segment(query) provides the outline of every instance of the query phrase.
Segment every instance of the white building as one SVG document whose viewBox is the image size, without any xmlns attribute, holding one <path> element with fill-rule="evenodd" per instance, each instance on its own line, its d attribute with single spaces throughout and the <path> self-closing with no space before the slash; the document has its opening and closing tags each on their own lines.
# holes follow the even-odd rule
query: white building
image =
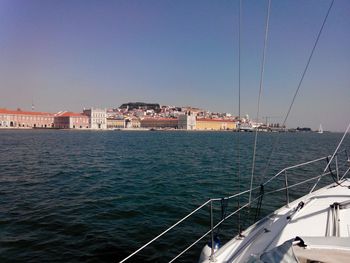
<svg viewBox="0 0 350 263">
<path fill-rule="evenodd" d="M 103 130 L 107 129 L 107 110 L 105 109 L 96 108 L 93 108 L 89 109 L 84 109 L 83 113 L 89 117 L 89 125 L 91 129 L 103 129 Z"/>
<path fill-rule="evenodd" d="M 196 117 L 193 113 L 189 112 L 186 113 L 186 114 L 178 116 L 178 127 L 179 129 L 190 130 L 195 130 L 196 128 Z"/>
</svg>

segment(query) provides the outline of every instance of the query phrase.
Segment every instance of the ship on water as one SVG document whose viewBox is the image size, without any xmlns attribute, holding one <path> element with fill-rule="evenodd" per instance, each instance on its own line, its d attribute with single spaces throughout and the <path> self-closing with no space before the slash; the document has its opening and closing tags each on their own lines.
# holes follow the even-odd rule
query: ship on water
<svg viewBox="0 0 350 263">
<path fill-rule="evenodd" d="M 319 128 L 317 132 L 317 133 L 322 134 L 323 134 L 323 129 L 321 123 L 319 127 Z"/>
</svg>

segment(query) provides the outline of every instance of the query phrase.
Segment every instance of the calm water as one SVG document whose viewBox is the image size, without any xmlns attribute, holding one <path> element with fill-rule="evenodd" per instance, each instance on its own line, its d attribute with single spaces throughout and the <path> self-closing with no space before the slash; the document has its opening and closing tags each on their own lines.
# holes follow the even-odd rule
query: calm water
<svg viewBox="0 0 350 263">
<path fill-rule="evenodd" d="M 101 132 L 43 131 L 0 131 L 0 262 L 117 262 L 211 197 L 221 197 L 237 192 L 237 133 L 225 132 Z M 280 134 L 280 141 L 266 176 L 286 166 L 332 153 L 343 134 L 332 133 L 316 134 Z M 208 211 L 207 207 L 187 223 L 163 238 L 129 262 L 166 262 L 187 244 L 208 230 Z M 240 133 L 242 189 L 247 189 L 250 175 L 253 138 L 252 133 Z M 255 185 L 259 184 L 271 146 L 278 134 L 259 134 Z M 285 197 L 283 193 L 279 196 L 266 196 L 263 214 L 273 211 Z M 223 241 L 236 233 L 236 219 L 232 218 L 221 230 Z M 205 239 L 186 256 L 180 258 L 179 262 L 197 261 L 202 245 L 209 239 Z M 300 188 L 293 191 L 293 195 L 301 194 L 305 189 Z M 311 172 L 306 170 L 301 173 L 304 178 Z M 246 216 L 245 224 L 251 224 Z M 345 145 L 350 146 L 348 137 Z M 298 180 L 299 172 L 293 179 Z M 220 217 L 219 205 L 216 209 Z"/>
</svg>

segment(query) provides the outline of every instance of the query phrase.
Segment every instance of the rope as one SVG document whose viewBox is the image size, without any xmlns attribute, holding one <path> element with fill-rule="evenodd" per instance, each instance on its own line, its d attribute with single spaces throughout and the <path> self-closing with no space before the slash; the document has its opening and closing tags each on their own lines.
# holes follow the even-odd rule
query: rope
<svg viewBox="0 0 350 263">
<path fill-rule="evenodd" d="M 257 206 L 256 208 L 256 212 L 254 220 L 255 223 L 260 215 L 262 203 L 263 198 L 264 194 L 264 186 L 262 183 L 260 186 L 260 192 L 258 198 Z"/>
<path fill-rule="evenodd" d="M 229 199 L 225 198 L 222 198 L 220 202 L 221 202 L 221 220 L 219 221 L 224 221 L 226 219 L 228 203 Z M 216 233 L 216 237 L 218 237 L 220 232 L 220 226 L 218 226 Z"/>
<path fill-rule="evenodd" d="M 333 179 L 335 178 L 335 176 L 331 168 L 330 161 L 329 162 L 329 158 L 327 155 L 326 159 L 327 165 L 329 172 Z"/>
<path fill-rule="evenodd" d="M 293 106 L 296 98 L 298 94 L 308 69 L 315 50 L 319 41 L 320 37 L 322 33 L 332 7 L 334 2 L 334 0 L 332 0 L 322 24 L 322 25 L 319 31 L 315 42 L 310 54 L 306 65 L 304 69 L 300 80 L 289 107 L 283 122 L 282 127 L 285 126 Z M 274 143 L 271 151 L 269 155 L 269 158 L 265 167 L 264 170 L 261 182 L 265 181 L 264 180 L 271 161 L 272 160 L 272 156 L 278 143 L 280 138 L 280 134 L 278 134 Z"/>
<path fill-rule="evenodd" d="M 269 24 L 271 4 L 271 0 L 269 0 L 265 27 L 265 34 L 263 52 L 262 62 L 260 76 L 259 94 L 258 99 L 257 114 L 256 121 L 259 122 L 260 106 L 260 104 L 262 92 L 264 77 L 265 63 L 267 44 L 268 36 Z M 255 167 L 256 151 L 257 141 L 257 137 L 258 129 L 256 129 L 255 134 L 254 144 L 253 157 L 251 175 L 250 190 L 249 199 L 249 203 L 251 202 L 251 198 L 252 192 L 253 182 Z"/>
<path fill-rule="evenodd" d="M 333 179 L 334 183 L 336 183 L 338 186 L 343 187 L 348 187 L 346 186 L 345 186 L 338 182 L 338 181 L 335 174 L 334 174 L 332 169 L 331 168 L 330 162 L 328 157 L 328 155 L 326 159 L 327 163 L 328 169 L 332 179 Z"/>
</svg>

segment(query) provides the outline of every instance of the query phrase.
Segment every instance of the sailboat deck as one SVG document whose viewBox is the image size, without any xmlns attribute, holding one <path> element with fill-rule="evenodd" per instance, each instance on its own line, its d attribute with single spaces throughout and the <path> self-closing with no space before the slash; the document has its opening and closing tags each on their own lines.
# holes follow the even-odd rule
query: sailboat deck
<svg viewBox="0 0 350 263">
<path fill-rule="evenodd" d="M 318 237 L 321 242 L 310 239 L 313 244 L 307 244 L 308 248 L 302 254 L 311 253 L 311 248 L 317 251 L 323 251 L 323 253 L 316 252 L 316 254 L 331 253 L 342 255 L 348 260 L 339 262 L 349 262 L 350 258 L 350 181 L 348 179 L 341 182 L 341 185 L 334 184 L 323 188 L 293 202 L 288 206 L 283 207 L 276 211 L 266 219 L 257 223 L 246 230 L 242 235 L 246 236 L 242 239 L 233 239 L 215 253 L 215 259 L 219 262 L 245 262 L 249 255 L 260 255 L 264 252 L 281 245 L 286 241 L 293 239 L 298 236 L 302 238 L 305 237 Z M 323 242 L 321 241 L 333 238 L 332 242 Z M 338 207 L 337 203 L 344 203 Z"/>
<path fill-rule="evenodd" d="M 335 203 L 342 203 L 350 200 L 350 189 L 347 187 L 336 186 L 331 188 L 322 189 L 318 192 L 315 192 L 313 196 L 309 197 L 302 209 L 295 214 L 287 224 L 280 234 L 280 238 L 277 239 L 275 245 L 280 245 L 285 239 L 295 238 L 295 236 L 329 236 L 350 237 L 350 209 L 339 209 L 339 234 L 333 233 L 335 229 L 334 223 L 332 217 L 332 210 L 330 206 Z M 341 186 L 350 186 L 350 181 L 345 181 Z"/>
<path fill-rule="evenodd" d="M 294 251 L 300 263 L 318 262 L 327 263 L 345 263 L 349 262 L 350 255 L 350 251 L 335 249 L 305 249 L 298 247 L 294 247 Z"/>
</svg>

